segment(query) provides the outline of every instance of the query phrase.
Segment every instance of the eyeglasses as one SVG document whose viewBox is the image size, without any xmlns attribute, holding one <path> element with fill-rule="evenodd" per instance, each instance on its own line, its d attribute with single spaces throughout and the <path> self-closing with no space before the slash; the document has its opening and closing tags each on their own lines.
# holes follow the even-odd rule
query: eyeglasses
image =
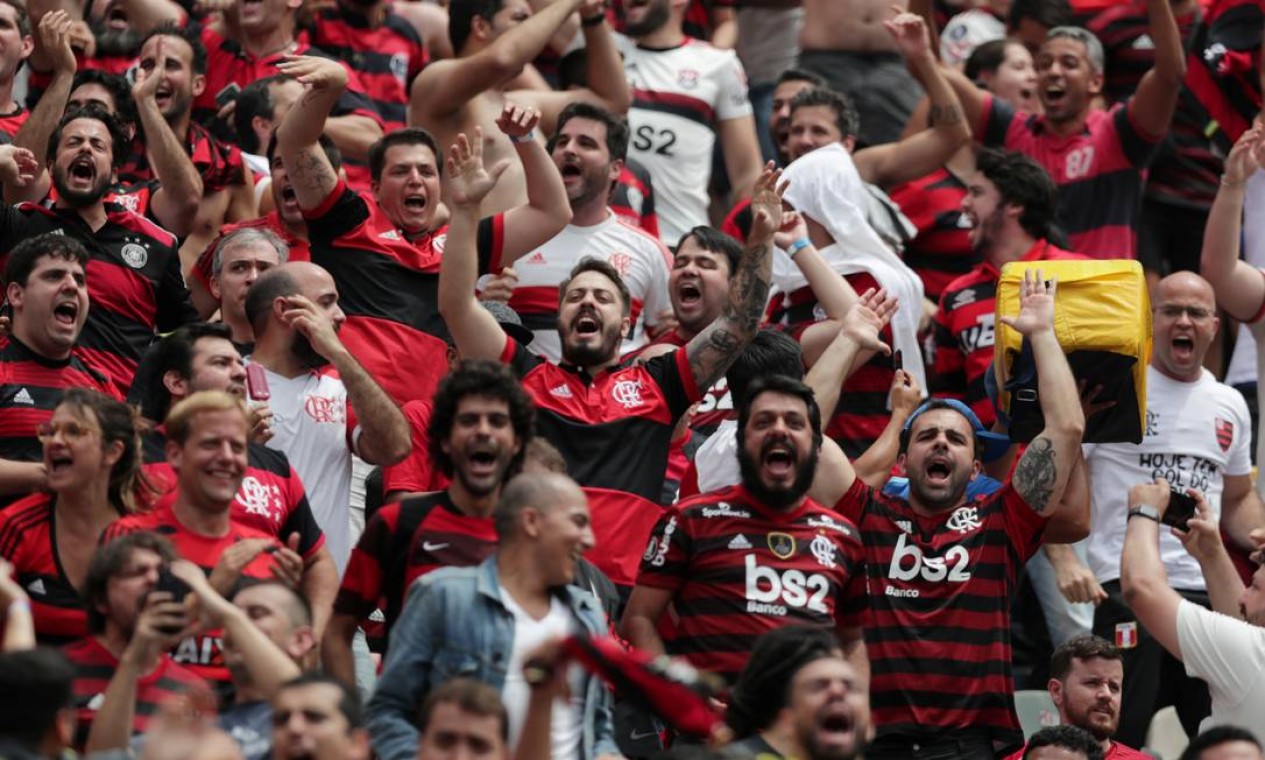
<svg viewBox="0 0 1265 760">
<path fill-rule="evenodd" d="M 1214 316 L 1214 311 L 1200 307 L 1169 304 L 1155 307 L 1155 311 L 1166 318 L 1175 320 L 1180 319 L 1183 314 L 1188 315 L 1191 320 L 1197 322 L 1208 320 Z"/>
<path fill-rule="evenodd" d="M 60 435 L 64 442 L 72 444 L 96 432 L 94 428 L 73 421 L 57 425 L 48 422 L 40 423 L 37 429 L 37 438 L 42 443 L 47 443 Z"/>
</svg>

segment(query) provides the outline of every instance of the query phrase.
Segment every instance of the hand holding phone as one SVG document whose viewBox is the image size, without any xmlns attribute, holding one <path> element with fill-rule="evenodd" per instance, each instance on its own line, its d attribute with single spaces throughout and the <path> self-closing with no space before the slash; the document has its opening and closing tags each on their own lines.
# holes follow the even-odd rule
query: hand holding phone
<svg viewBox="0 0 1265 760">
<path fill-rule="evenodd" d="M 1161 520 L 1162 524 L 1170 526 L 1182 531 L 1189 531 L 1189 520 L 1196 515 L 1196 499 L 1184 491 L 1172 487 L 1168 507 Z"/>
<path fill-rule="evenodd" d="M 270 392 L 265 370 L 261 364 L 251 363 L 246 366 L 246 379 L 249 398 L 254 401 L 266 401 L 270 399 Z"/>
</svg>

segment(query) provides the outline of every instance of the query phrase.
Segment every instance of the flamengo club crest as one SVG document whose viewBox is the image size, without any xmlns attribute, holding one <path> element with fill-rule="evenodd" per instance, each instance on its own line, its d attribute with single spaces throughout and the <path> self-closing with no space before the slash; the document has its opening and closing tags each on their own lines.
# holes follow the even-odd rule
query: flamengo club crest
<svg viewBox="0 0 1265 760">
<path fill-rule="evenodd" d="M 644 402 L 641 395 L 641 383 L 636 380 L 620 380 L 613 385 L 611 393 L 614 400 L 626 409 L 630 409 L 642 405 Z"/>
<path fill-rule="evenodd" d="M 1222 451 L 1227 452 L 1233 442 L 1234 430 L 1234 424 L 1230 421 L 1219 418 L 1215 418 L 1215 425 L 1216 439 Z"/>
</svg>

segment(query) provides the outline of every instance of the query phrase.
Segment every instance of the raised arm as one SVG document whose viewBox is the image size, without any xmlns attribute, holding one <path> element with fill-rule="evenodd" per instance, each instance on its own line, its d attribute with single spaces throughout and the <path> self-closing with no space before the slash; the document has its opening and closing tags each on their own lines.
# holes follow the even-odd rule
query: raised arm
<svg viewBox="0 0 1265 760">
<path fill-rule="evenodd" d="M 407 421 L 399 407 L 354 357 L 338 337 L 331 320 L 307 297 L 296 295 L 287 297 L 287 309 L 283 314 L 283 320 L 298 331 L 311 342 L 313 349 L 334 366 L 347 390 L 347 400 L 356 413 L 361 431 L 355 452 L 369 464 L 390 465 L 403 460 L 411 450 L 411 435 Z"/>
<path fill-rule="evenodd" d="M 136 71 L 136 80 L 132 92 L 145 136 L 145 147 L 156 177 L 162 184 L 152 197 L 152 207 L 156 217 L 166 228 L 179 237 L 187 237 L 192 230 L 203 195 L 203 182 L 201 176 L 160 110 L 156 101 L 156 94 L 169 58 L 164 45 L 170 44 L 162 36 L 157 39 L 155 58 L 151 61 L 143 61 Z"/>
<path fill-rule="evenodd" d="M 439 310 L 462 358 L 500 360 L 508 338 L 495 318 L 478 304 L 475 291 L 477 276 L 477 231 L 480 204 L 508 166 L 508 161 L 501 161 L 489 171 L 483 166 L 482 153 L 483 141 L 482 130 L 476 126 L 473 142 L 462 133 L 450 148 L 446 163 L 448 188 L 451 194 L 451 212 L 444 254 L 440 267 L 438 290 Z"/>
<path fill-rule="evenodd" d="M 584 0 L 579 12 L 582 19 L 586 68 L 585 88 L 562 91 L 538 91 L 520 92 L 524 100 L 531 103 L 542 112 L 542 129 L 549 135 L 555 131 L 557 118 L 563 108 L 571 102 L 585 101 L 619 114 L 625 113 L 631 105 L 631 95 L 623 63 L 612 33 L 605 22 L 605 0 Z"/>
<path fill-rule="evenodd" d="M 973 132 L 976 142 L 980 142 L 983 136 L 977 131 L 982 127 L 984 118 L 989 101 L 987 94 L 963 74 L 942 63 L 939 70 L 942 77 L 952 89 L 960 106 L 968 128 Z"/>
<path fill-rule="evenodd" d="M 1225 162 L 1221 183 L 1207 220 L 1202 249 L 1200 273 L 1213 286 L 1218 306 L 1239 321 L 1250 322 L 1265 306 L 1265 276 L 1254 267 L 1239 258 L 1242 225 L 1247 181 L 1259 168 L 1265 133 L 1259 125 L 1240 136 Z"/>
<path fill-rule="evenodd" d="M 1152 69 L 1145 74 L 1128 106 L 1132 120 L 1149 136 L 1161 136 L 1167 133 L 1186 73 L 1185 52 L 1169 0 L 1147 0 L 1148 34 L 1154 45 L 1155 61 Z"/>
<path fill-rule="evenodd" d="M 1159 533 L 1164 529 L 1158 521 L 1144 516 L 1127 518 L 1127 526 L 1120 566 L 1121 571 L 1120 580 L 1124 599 L 1139 623 L 1171 654 L 1178 659 L 1182 660 L 1176 620 L 1182 597 L 1169 584 L 1159 550 Z M 1158 478 L 1154 483 L 1136 485 L 1129 489 L 1127 505 L 1128 511 L 1143 506 L 1153 507 L 1162 516 L 1168 507 L 1170 488 L 1168 482 Z"/>
<path fill-rule="evenodd" d="M 566 190 L 559 171 L 540 142 L 534 138 L 534 130 L 541 119 L 540 112 L 535 109 L 507 103 L 497 121 L 498 128 L 509 137 L 523 167 L 528 203 L 506 211 L 504 219 L 505 227 L 503 261 L 508 264 L 534 250 L 558 234 L 571 221 L 572 213 Z"/>
<path fill-rule="evenodd" d="M 774 241 L 779 248 L 786 252 L 803 275 L 827 320 L 843 320 L 858 298 L 855 291 L 845 278 L 833 270 L 809 238 L 807 223 L 800 213 L 792 211 L 784 214 L 782 225 L 775 234 Z"/>
<path fill-rule="evenodd" d="M 1030 443 L 1016 467 L 1012 481 L 1016 490 L 1032 509 L 1043 516 L 1050 516 L 1060 502 L 1076 461 L 1085 426 L 1084 416 L 1076 383 L 1054 330 L 1055 296 L 1057 281 L 1045 282 L 1040 270 L 1025 270 L 1020 293 L 1020 312 L 1018 316 L 1003 316 L 1002 321 L 1025 336 L 1032 346 L 1040 391 L 1040 406 L 1046 426 Z"/>
<path fill-rule="evenodd" d="M 720 121 L 717 125 L 717 133 L 721 143 L 726 170 L 730 178 L 733 198 L 745 197 L 752 192 L 754 187 L 758 190 L 757 182 L 761 176 L 761 159 L 754 118 L 748 115 Z"/>
<path fill-rule="evenodd" d="M 314 209 L 329 197 L 338 183 L 338 176 L 319 144 L 326 121 L 348 82 L 347 71 L 336 61 L 315 56 L 297 56 L 281 62 L 277 67 L 282 73 L 292 76 L 306 88 L 299 99 L 289 110 L 277 129 L 277 147 L 301 208 L 307 210 Z"/>
<path fill-rule="evenodd" d="M 552 4 L 501 35 L 485 48 L 472 55 L 442 61 L 427 67 L 416 79 L 411 90 L 408 124 L 425 126 L 437 120 L 450 117 L 483 91 L 493 89 L 517 73 L 543 50 L 558 27 L 564 23 L 569 15 L 578 9 L 584 0 L 556 0 Z M 491 19 L 484 19 L 485 24 L 491 24 Z M 462 51 L 454 51 L 459 57 Z"/>
<path fill-rule="evenodd" d="M 888 187 L 923 176 L 939 168 L 961 147 L 970 141 L 971 133 L 957 96 L 945 77 L 931 49 L 926 25 L 921 17 L 912 13 L 902 13 L 884 24 L 907 61 L 911 74 L 922 85 L 930 100 L 929 122 L 931 127 L 897 143 L 877 146 L 855 152 L 853 158 L 860 176 L 869 183 Z"/>
<path fill-rule="evenodd" d="M 65 111 L 77 66 L 70 40 L 70 32 L 73 21 L 65 11 L 57 10 L 46 14 L 40 21 L 37 36 L 52 59 L 53 75 L 49 85 L 26 121 L 14 137 L 13 144 L 32 152 L 41 167 L 45 166 L 48 143 Z M 34 180 L 24 185 L 5 183 L 4 198 L 6 203 L 38 202 L 47 197 L 52 182 L 46 168 L 41 168 Z"/>
<path fill-rule="evenodd" d="M 690 341 L 685 348 L 696 388 L 710 388 L 756 335 L 768 297 L 771 277 L 774 232 L 781 225 L 783 183 L 779 186 L 782 173 L 769 162 L 756 185 L 751 205 L 753 218 L 752 228 L 730 287 L 728 301 L 721 315 Z"/>
</svg>

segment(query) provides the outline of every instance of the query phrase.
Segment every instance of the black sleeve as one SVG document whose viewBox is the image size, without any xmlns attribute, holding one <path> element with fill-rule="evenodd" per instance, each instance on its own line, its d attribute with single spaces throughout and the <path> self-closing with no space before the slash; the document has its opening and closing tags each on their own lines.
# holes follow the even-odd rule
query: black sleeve
<svg viewBox="0 0 1265 760">
<path fill-rule="evenodd" d="M 329 244 L 357 228 L 369 218 L 370 210 L 365 200 L 357 193 L 341 181 L 334 191 L 337 197 L 328 199 L 317 208 L 304 214 L 307 225 L 309 239 L 312 244 L 322 243 Z"/>
<path fill-rule="evenodd" d="M 157 296 L 157 324 L 159 333 L 167 333 L 183 325 L 200 320 L 199 316 L 192 304 L 190 294 L 181 271 L 181 262 L 178 249 L 173 247 L 162 275 Z"/>
</svg>

